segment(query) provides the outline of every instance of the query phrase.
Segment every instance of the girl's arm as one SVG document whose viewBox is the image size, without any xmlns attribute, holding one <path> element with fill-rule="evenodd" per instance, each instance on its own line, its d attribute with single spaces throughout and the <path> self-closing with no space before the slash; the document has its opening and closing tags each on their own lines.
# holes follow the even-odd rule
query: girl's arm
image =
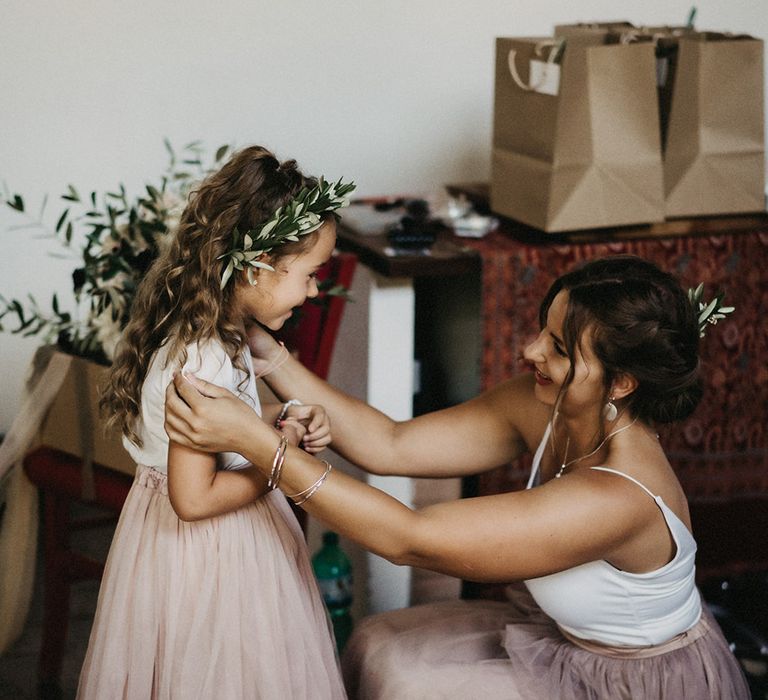
<svg viewBox="0 0 768 700">
<path fill-rule="evenodd" d="M 249 467 L 239 470 L 216 470 L 216 455 L 198 451 L 171 441 L 169 445 L 168 460 L 168 485 L 170 502 L 180 519 L 187 521 L 195 521 L 211 517 L 235 510 L 254 501 L 267 492 L 267 479 L 254 467 Z"/>
<path fill-rule="evenodd" d="M 216 469 L 216 456 L 170 440 L 168 451 L 168 485 L 170 501 L 178 516 L 184 520 L 199 520 L 235 510 L 254 501 L 267 491 L 266 480 L 256 468 L 248 467 L 238 470 L 228 470 Z M 215 381 L 226 382 L 228 386 L 238 385 L 239 377 L 234 371 L 231 359 L 219 343 L 210 340 L 191 344 L 186 348 L 187 354 L 185 365 L 186 371 L 198 371 Z M 286 435 L 293 445 L 298 443 L 305 431 L 304 427 L 292 421 L 283 428 Z M 272 424 L 282 410 L 282 404 L 273 404 L 265 409 L 265 419 Z M 252 407 L 238 399 L 253 420 L 262 420 Z"/>
<path fill-rule="evenodd" d="M 172 439 L 169 443 L 168 462 L 168 486 L 170 502 L 179 518 L 186 521 L 200 520 L 232 511 L 251 503 L 268 491 L 267 479 L 255 466 L 236 470 L 217 470 L 215 454 L 205 453 L 180 444 Z M 304 426 L 290 418 L 281 429 L 291 446 L 299 444 L 305 432 Z"/>
</svg>

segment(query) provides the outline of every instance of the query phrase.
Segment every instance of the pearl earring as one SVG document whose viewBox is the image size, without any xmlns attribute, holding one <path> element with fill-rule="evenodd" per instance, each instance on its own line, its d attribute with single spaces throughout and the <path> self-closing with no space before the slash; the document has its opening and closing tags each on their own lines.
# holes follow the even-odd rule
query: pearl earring
<svg viewBox="0 0 768 700">
<path fill-rule="evenodd" d="M 608 422 L 612 422 L 616 419 L 618 414 L 618 410 L 616 406 L 613 402 L 615 398 L 610 397 L 608 401 L 605 405 L 603 409 L 603 416 Z"/>
</svg>

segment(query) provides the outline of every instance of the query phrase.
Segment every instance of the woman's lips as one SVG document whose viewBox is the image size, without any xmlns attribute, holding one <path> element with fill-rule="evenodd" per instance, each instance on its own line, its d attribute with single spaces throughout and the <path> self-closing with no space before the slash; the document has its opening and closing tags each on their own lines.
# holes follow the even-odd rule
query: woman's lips
<svg viewBox="0 0 768 700">
<path fill-rule="evenodd" d="M 552 383 L 552 380 L 546 375 L 545 375 L 537 369 L 534 370 L 535 378 L 536 382 L 540 385 L 547 385 Z"/>
</svg>

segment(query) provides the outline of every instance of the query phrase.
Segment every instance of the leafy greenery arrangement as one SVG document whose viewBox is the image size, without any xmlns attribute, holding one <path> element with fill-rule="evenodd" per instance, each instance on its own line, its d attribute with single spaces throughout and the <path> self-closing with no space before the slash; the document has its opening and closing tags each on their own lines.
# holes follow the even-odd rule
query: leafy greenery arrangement
<svg viewBox="0 0 768 700">
<path fill-rule="evenodd" d="M 218 147 L 209 166 L 204 165 L 205 152 L 198 141 L 185 145 L 178 154 L 166 139 L 169 162 L 157 185 L 146 184 L 144 193 L 130 199 L 122 183 L 115 190 L 100 194 L 93 190 L 86 198 L 71 184 L 60 198 L 65 204 L 52 228 L 44 222 L 47 197 L 43 202 L 37 217 L 30 215 L 23 197 L 4 188 L 0 196 L 0 207 L 3 203 L 28 220 L 16 228 L 41 229 L 60 242 L 78 263 L 71 276 L 77 308 L 74 313 L 62 309 L 57 294 L 53 293 L 50 313 L 43 310 L 34 297 L 29 294 L 26 304 L 16 299 L 7 300 L 0 294 L 0 331 L 4 331 L 3 320 L 12 317 L 16 322 L 10 332 L 27 336 L 42 334 L 44 343 L 55 343 L 62 351 L 108 365 L 112 361 L 115 348 L 128 321 L 132 302 L 138 285 L 153 261 L 171 238 L 170 234 L 177 226 L 191 188 L 218 167 L 231 148 L 228 144 Z M 333 210 L 344 204 L 346 196 L 355 186 L 322 183 L 320 203 L 324 209 Z M 334 296 L 350 297 L 347 290 L 331 277 L 317 284 L 321 294 L 310 302 L 323 306 Z M 297 323 L 301 311 L 297 309 L 290 322 Z M 243 265 L 239 262 L 230 266 L 243 270 Z"/>
<path fill-rule="evenodd" d="M 708 324 L 716 325 L 718 321 L 724 319 L 726 315 L 732 313 L 736 307 L 726 306 L 722 304 L 725 294 L 723 291 L 716 294 L 715 298 L 708 302 L 704 301 L 703 296 L 704 285 L 701 282 L 695 289 L 691 287 L 688 291 L 688 296 L 689 300 L 697 314 L 699 329 L 699 335 L 703 339 Z"/>
<path fill-rule="evenodd" d="M 63 310 L 55 293 L 52 298 L 50 313 L 43 310 L 30 294 L 26 305 L 15 299 L 8 301 L 0 295 L 0 330 L 5 330 L 1 322 L 8 316 L 18 321 L 12 332 L 28 336 L 43 334 L 44 342 L 55 342 L 64 351 L 106 364 L 110 362 L 121 333 L 127 322 L 136 288 L 150 265 L 170 238 L 169 234 L 177 225 L 191 187 L 216 167 L 229 150 L 229 145 L 218 147 L 210 167 L 203 165 L 204 152 L 199 142 L 188 143 L 178 154 L 166 139 L 169 162 L 157 185 L 147 183 L 144 193 L 130 199 L 122 183 L 115 190 L 100 194 L 94 191 L 84 198 L 72 184 L 60 198 L 65 204 L 52 229 L 44 221 L 46 202 L 45 198 L 36 218 L 30 215 L 23 197 L 4 188 L 0 201 L 28 220 L 18 228 L 36 228 L 46 231 L 71 251 L 82 244 L 78 265 L 71 275 L 77 308 L 75 313 Z"/>
</svg>

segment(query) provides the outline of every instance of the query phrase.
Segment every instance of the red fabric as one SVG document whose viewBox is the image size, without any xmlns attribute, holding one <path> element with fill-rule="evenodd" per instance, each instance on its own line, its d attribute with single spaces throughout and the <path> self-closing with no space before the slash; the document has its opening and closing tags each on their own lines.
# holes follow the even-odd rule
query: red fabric
<svg viewBox="0 0 768 700">
<path fill-rule="evenodd" d="M 58 498 L 70 500 L 82 500 L 82 459 L 50 447 L 39 447 L 24 458 L 24 472 L 33 483 L 45 492 L 51 491 Z M 133 476 L 94 463 L 93 471 L 95 497 L 93 503 L 114 513 L 119 514 L 133 480 Z"/>
<path fill-rule="evenodd" d="M 297 351 L 299 360 L 321 378 L 327 378 L 336 337 L 346 301 L 344 297 L 332 296 L 323 307 L 309 300 L 302 306 L 297 325 L 285 325 L 276 335 L 291 350 Z M 336 284 L 349 289 L 357 262 L 356 256 L 350 253 L 339 253 L 331 258 L 318 272 L 318 281 L 330 279 Z"/>
</svg>

